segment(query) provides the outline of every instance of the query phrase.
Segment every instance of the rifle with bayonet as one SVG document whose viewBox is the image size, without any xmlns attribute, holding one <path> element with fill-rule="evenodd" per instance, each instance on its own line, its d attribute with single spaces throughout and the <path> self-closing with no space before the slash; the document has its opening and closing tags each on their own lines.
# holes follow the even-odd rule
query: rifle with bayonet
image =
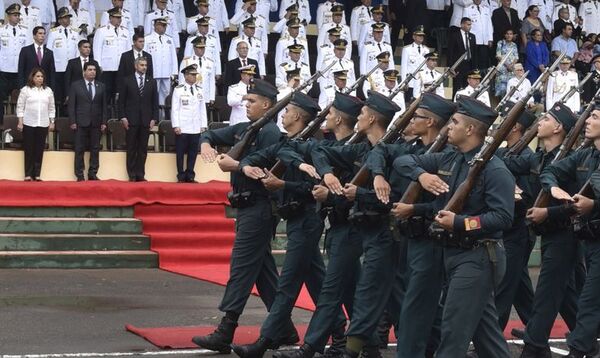
<svg viewBox="0 0 600 358">
<path fill-rule="evenodd" d="M 474 91 L 470 96 L 472 98 L 477 99 L 480 94 L 488 90 L 491 85 L 491 81 L 499 70 L 506 62 L 514 50 L 515 49 L 511 49 L 508 53 L 506 53 L 496 66 L 488 70 L 486 74 L 480 83 Z"/>
<path fill-rule="evenodd" d="M 500 112 L 502 108 L 510 99 L 516 92 L 525 80 L 530 71 L 528 71 L 524 73 L 524 74 L 519 80 L 516 85 L 511 88 L 505 95 L 498 104 L 495 108 L 496 111 Z"/>
<path fill-rule="evenodd" d="M 262 117 L 249 125 L 239 141 L 226 154 L 235 160 L 239 160 L 244 152 L 249 147 L 256 137 L 261 128 L 274 119 L 277 115 L 291 100 L 295 93 L 303 90 L 309 86 L 326 72 L 333 67 L 336 61 L 331 61 L 331 63 L 323 69 L 317 72 L 305 82 L 296 88 L 288 95 L 274 104 Z"/>
</svg>

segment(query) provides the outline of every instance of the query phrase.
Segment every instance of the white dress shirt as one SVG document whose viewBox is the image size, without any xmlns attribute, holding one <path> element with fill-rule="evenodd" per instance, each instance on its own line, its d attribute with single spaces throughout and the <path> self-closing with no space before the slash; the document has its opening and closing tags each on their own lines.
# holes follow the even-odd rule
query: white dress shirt
<svg viewBox="0 0 600 358">
<path fill-rule="evenodd" d="M 41 88 L 25 86 L 20 91 L 17 103 L 17 118 L 23 118 L 23 124 L 32 127 L 48 127 L 50 122 L 53 122 L 55 117 L 55 106 L 53 92 L 49 87 Z"/>
</svg>

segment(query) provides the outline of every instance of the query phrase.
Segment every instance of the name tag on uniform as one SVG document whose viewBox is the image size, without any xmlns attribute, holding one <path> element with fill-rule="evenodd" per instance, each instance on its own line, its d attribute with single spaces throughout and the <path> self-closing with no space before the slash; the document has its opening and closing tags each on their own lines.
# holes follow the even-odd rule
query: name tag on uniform
<svg viewBox="0 0 600 358">
<path fill-rule="evenodd" d="M 446 171 L 439 169 L 441 170 L 438 170 L 437 174 L 445 176 L 451 176 L 452 174 L 452 172 L 450 171 Z"/>
<path fill-rule="evenodd" d="M 578 167 L 577 166 L 576 171 L 580 171 L 585 172 L 589 171 L 589 168 L 587 167 Z"/>
<path fill-rule="evenodd" d="M 54 42 L 54 47 L 57 48 L 61 48 L 63 44 L 62 40 L 58 40 Z"/>
<path fill-rule="evenodd" d="M 110 39 L 106 39 L 105 41 L 105 45 L 108 46 L 112 46 L 114 44 L 114 40 Z"/>
<path fill-rule="evenodd" d="M 181 104 L 184 106 L 188 106 L 189 104 L 189 100 L 187 99 L 183 99 L 182 97 L 181 102 Z"/>
</svg>

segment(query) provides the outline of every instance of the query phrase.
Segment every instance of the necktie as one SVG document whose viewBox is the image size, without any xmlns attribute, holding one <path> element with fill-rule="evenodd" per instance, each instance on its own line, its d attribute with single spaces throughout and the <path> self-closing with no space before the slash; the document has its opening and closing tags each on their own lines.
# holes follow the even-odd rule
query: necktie
<svg viewBox="0 0 600 358">
<path fill-rule="evenodd" d="M 465 48 L 467 52 L 467 60 L 471 60 L 471 54 L 470 49 L 469 38 L 468 33 L 465 33 Z"/>
<path fill-rule="evenodd" d="M 141 52 L 138 52 L 138 54 L 137 58 L 140 58 L 142 56 Z"/>
<path fill-rule="evenodd" d="M 244 66 L 246 66 L 246 61 L 244 58 L 242 61 L 242 66 L 246 67 Z"/>
<path fill-rule="evenodd" d="M 418 53 L 421 54 L 421 47 L 422 46 L 418 45 Z"/>
<path fill-rule="evenodd" d="M 481 6 L 477 5 L 477 9 L 480 14 L 481 12 L 480 7 Z"/>
<path fill-rule="evenodd" d="M 13 27 L 13 36 L 16 36 L 16 29 L 17 28 Z"/>
<path fill-rule="evenodd" d="M 252 37 L 250 37 L 248 38 L 249 42 L 249 45 L 252 46 Z"/>
<path fill-rule="evenodd" d="M 190 90 L 192 95 L 194 95 L 194 93 L 193 86 L 190 86 Z"/>
<path fill-rule="evenodd" d="M 294 45 L 297 45 L 297 41 L 295 37 L 294 40 Z"/>
<path fill-rule="evenodd" d="M 28 14 L 28 7 L 25 7 L 25 12 L 27 16 Z"/>
<path fill-rule="evenodd" d="M 343 70 L 344 69 L 341 58 L 339 61 L 340 65 L 340 66 L 342 69 Z"/>
<path fill-rule="evenodd" d="M 433 80 L 434 76 L 433 72 L 431 69 L 430 74 Z"/>
<path fill-rule="evenodd" d="M 381 44 L 379 43 L 377 44 L 380 52 L 382 51 Z M 420 54 L 420 49 L 419 52 Z"/>
<path fill-rule="evenodd" d="M 202 68 L 202 60 L 203 59 L 199 58 L 198 57 L 199 65 L 199 66 L 197 67 Z"/>
<path fill-rule="evenodd" d="M 73 9 L 76 15 L 77 17 L 78 15 L 78 10 L 77 9 Z"/>
<path fill-rule="evenodd" d="M 115 29 L 115 33 L 118 37 L 118 30 L 116 26 Z"/>
<path fill-rule="evenodd" d="M 162 35 L 159 35 L 159 40 L 162 45 Z"/>
<path fill-rule="evenodd" d="M 372 17 L 371 11 L 369 7 L 367 5 L 366 9 L 367 7 L 367 11 L 370 18 Z"/>
<path fill-rule="evenodd" d="M 93 99 L 93 93 L 92 86 L 92 82 L 88 82 L 88 92 L 91 98 Z"/>
<path fill-rule="evenodd" d="M 139 77 L 139 91 L 140 97 L 143 93 L 144 85 L 143 81 L 143 77 L 141 74 Z"/>
<path fill-rule="evenodd" d="M 38 46 L 37 53 L 37 57 L 38 63 L 41 67 L 42 57 L 41 46 Z"/>
<path fill-rule="evenodd" d="M 65 36 L 68 40 L 68 31 L 65 27 L 64 32 Z"/>
</svg>

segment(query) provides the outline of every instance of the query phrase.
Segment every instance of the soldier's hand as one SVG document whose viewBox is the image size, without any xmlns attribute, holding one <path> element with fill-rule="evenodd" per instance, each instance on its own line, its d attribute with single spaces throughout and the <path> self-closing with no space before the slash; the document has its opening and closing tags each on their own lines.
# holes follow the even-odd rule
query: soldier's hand
<svg viewBox="0 0 600 358">
<path fill-rule="evenodd" d="M 299 165 L 298 169 L 313 178 L 320 180 L 321 178 L 317 171 L 316 170 L 313 166 L 305 163 L 303 163 Z"/>
<path fill-rule="evenodd" d="M 329 193 L 329 189 L 326 187 L 322 185 L 315 185 L 312 190 L 312 194 L 314 198 L 317 202 L 322 202 L 326 201 L 327 198 Z"/>
<path fill-rule="evenodd" d="M 586 197 L 579 194 L 577 194 L 573 196 L 574 204 L 573 202 L 573 207 L 579 216 L 580 215 L 586 215 L 590 213 L 593 209 L 594 207 L 594 201 L 591 199 Z"/>
<path fill-rule="evenodd" d="M 387 204 L 389 203 L 389 197 L 391 190 L 391 188 L 389 184 L 382 175 L 377 175 L 374 179 L 374 184 L 373 182 L 375 192 L 377 197 L 382 203 Z"/>
<path fill-rule="evenodd" d="M 226 154 L 220 154 L 217 159 L 217 163 L 222 171 L 226 172 L 230 172 L 238 170 L 239 166 L 239 161 L 235 160 L 228 155 Z"/>
<path fill-rule="evenodd" d="M 541 208 L 533 207 L 529 209 L 528 210 L 526 214 L 526 218 L 535 224 L 539 224 L 543 222 L 547 219 L 548 215 L 548 211 L 547 208 Z"/>
<path fill-rule="evenodd" d="M 275 191 L 283 189 L 285 184 L 285 181 L 278 178 L 274 175 L 267 169 L 265 168 L 263 171 L 265 176 L 261 181 L 265 187 L 268 191 Z"/>
<path fill-rule="evenodd" d="M 76 130 L 77 129 L 77 125 L 78 124 L 74 123 L 70 125 L 70 127 L 72 130 Z"/>
<path fill-rule="evenodd" d="M 357 187 L 356 185 L 349 183 L 347 183 L 344 188 L 343 191 L 344 196 L 350 201 L 354 201 L 356 197 Z"/>
<path fill-rule="evenodd" d="M 325 184 L 334 194 L 339 195 L 343 195 L 343 189 L 341 184 L 338 178 L 334 175 L 330 173 L 326 173 L 323 178 Z"/>
<path fill-rule="evenodd" d="M 447 183 L 446 183 L 440 178 L 436 175 L 427 173 L 424 173 L 419 176 L 418 180 L 422 187 L 436 196 L 449 191 L 449 187 Z"/>
<path fill-rule="evenodd" d="M 265 174 L 261 168 L 253 166 L 245 166 L 242 168 L 242 172 L 248 177 L 252 179 L 259 180 L 265 178 Z"/>
<path fill-rule="evenodd" d="M 55 125 L 54 123 L 50 123 L 49 126 L 48 130 L 51 132 L 53 132 L 55 129 Z"/>
<path fill-rule="evenodd" d="M 208 143 L 202 143 L 200 148 L 201 148 L 200 154 L 203 161 L 207 163 L 211 163 L 215 161 L 216 159 L 217 151 Z"/>
<path fill-rule="evenodd" d="M 121 121 L 125 130 L 128 130 L 129 128 L 129 124 L 127 118 L 122 118 Z"/>
<path fill-rule="evenodd" d="M 100 128 L 101 132 L 105 132 L 107 127 L 105 124 L 101 124 Z"/>
<path fill-rule="evenodd" d="M 558 187 L 552 187 L 550 192 L 553 198 L 557 199 L 558 200 L 564 200 L 572 202 L 573 201 L 573 197 L 567 193 L 567 192 L 562 189 Z"/>
<path fill-rule="evenodd" d="M 149 129 L 152 129 L 155 125 L 156 124 L 155 120 L 151 120 L 149 124 Z"/>
<path fill-rule="evenodd" d="M 414 205 L 399 202 L 395 202 L 391 210 L 392 215 L 399 219 L 407 219 L 413 216 L 414 214 Z"/>
<path fill-rule="evenodd" d="M 454 220 L 455 218 L 455 213 L 445 210 L 440 210 L 434 219 L 436 223 L 441 226 L 441 227 L 447 231 L 453 231 Z"/>
<path fill-rule="evenodd" d="M 175 127 L 174 130 L 174 131 L 176 135 L 180 135 L 181 133 L 181 129 L 179 127 Z"/>
</svg>

